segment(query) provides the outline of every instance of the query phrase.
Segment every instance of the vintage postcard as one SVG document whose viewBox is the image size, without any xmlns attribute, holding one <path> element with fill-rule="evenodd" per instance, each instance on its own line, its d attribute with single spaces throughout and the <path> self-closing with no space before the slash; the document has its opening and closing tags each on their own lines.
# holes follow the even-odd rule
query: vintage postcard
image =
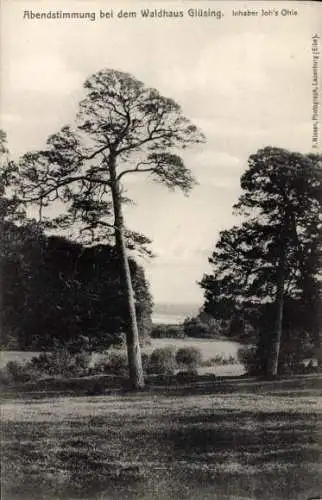
<svg viewBox="0 0 322 500">
<path fill-rule="evenodd" d="M 0 63 L 0 270 L 2 499 L 7 500 L 305 500 L 322 499 L 321 216 L 322 185 L 321 86 L 322 4 L 311 1 L 137 0 L 1 0 Z"/>
</svg>

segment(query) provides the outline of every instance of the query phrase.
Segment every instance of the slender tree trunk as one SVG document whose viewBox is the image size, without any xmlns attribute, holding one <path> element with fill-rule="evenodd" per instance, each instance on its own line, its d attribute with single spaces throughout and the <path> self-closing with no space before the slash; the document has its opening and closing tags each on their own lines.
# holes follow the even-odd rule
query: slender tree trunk
<svg viewBox="0 0 322 500">
<path fill-rule="evenodd" d="M 314 336 L 315 352 L 315 356 L 317 361 L 318 371 L 322 373 L 322 354 L 321 331 L 321 317 L 322 315 L 320 310 L 319 312 L 319 306 L 317 298 L 314 301 L 312 309 L 312 313 L 314 324 Z"/>
<path fill-rule="evenodd" d="M 138 390 L 144 388 L 144 380 L 141 355 L 134 297 L 129 262 L 124 233 L 124 226 L 120 191 L 118 182 L 116 178 L 115 160 L 109 159 L 109 167 L 114 214 L 116 235 L 115 239 L 117 252 L 120 260 L 120 264 L 121 279 L 122 283 L 128 310 L 126 337 L 127 343 L 127 352 L 128 356 L 130 384 L 132 389 Z"/>
<path fill-rule="evenodd" d="M 317 362 L 318 371 L 321 372 L 322 372 L 322 349 L 320 336 L 318 337 L 317 337 L 315 345 L 315 355 Z"/>
<path fill-rule="evenodd" d="M 4 291 L 3 284 L 3 260 L 4 259 L 0 258 L 0 340 L 3 342 L 5 339 L 3 324 L 3 315 L 4 311 L 3 306 L 3 295 Z M 0 219 L 0 244 L 1 242 L 4 247 L 3 237 L 4 239 L 4 220 L 1 214 Z"/>
<path fill-rule="evenodd" d="M 300 269 L 302 274 L 303 282 L 304 283 L 309 286 L 309 293 L 304 288 L 303 292 L 306 303 L 311 315 L 312 320 L 314 348 L 316 358 L 319 371 L 322 371 L 322 355 L 321 330 L 322 316 L 319 310 L 319 293 L 315 286 L 314 279 L 309 273 L 305 267 L 304 262 L 303 250 L 302 250 L 297 231 L 295 215 L 294 212 L 291 216 L 292 229 L 298 249 Z"/>
<path fill-rule="evenodd" d="M 276 310 L 275 323 L 272 338 L 270 351 L 270 355 L 268 360 L 267 371 L 267 375 L 270 377 L 276 377 L 278 373 L 278 367 L 283 325 L 284 297 L 285 280 L 286 262 L 286 257 L 284 249 L 282 249 L 282 254 L 280 260 L 277 279 L 277 285 L 275 305 L 276 305 Z"/>
</svg>

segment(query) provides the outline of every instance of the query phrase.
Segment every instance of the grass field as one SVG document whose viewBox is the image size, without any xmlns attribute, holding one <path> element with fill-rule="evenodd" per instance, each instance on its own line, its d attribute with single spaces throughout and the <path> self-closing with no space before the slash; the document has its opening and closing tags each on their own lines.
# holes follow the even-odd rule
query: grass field
<svg viewBox="0 0 322 500">
<path fill-rule="evenodd" d="M 89 500 L 158 499 L 212 499 L 305 500 L 311 497 L 318 497 L 322 492 L 321 452 L 322 448 L 322 412 L 321 381 L 317 376 L 287 381 L 260 383 L 250 381 L 236 382 L 225 389 L 210 386 L 203 392 L 192 387 L 185 391 L 155 391 L 139 394 L 73 398 L 65 397 L 38 399 L 28 397 L 5 400 L 2 406 L 3 477 L 3 498 L 7 500 L 74 499 L 81 498 Z"/>
<path fill-rule="evenodd" d="M 168 338 L 170 339 L 164 338 L 166 339 L 151 339 L 151 346 L 146 350 L 151 351 L 156 348 L 163 347 L 171 345 L 177 348 L 192 346 L 197 347 L 201 350 L 204 361 L 205 360 L 213 358 L 217 355 L 220 355 L 227 358 L 231 356 L 236 357 L 238 349 L 241 345 L 237 342 L 222 340 L 201 339 L 189 338 L 180 339 Z"/>
<path fill-rule="evenodd" d="M 241 345 L 237 342 L 222 340 L 200 339 L 188 338 L 180 339 L 152 339 L 151 345 L 144 351 L 150 353 L 155 349 L 164 347 L 170 345 L 178 349 L 182 347 L 191 347 L 189 346 L 197 347 L 201 351 L 203 360 L 206 361 L 214 358 L 218 355 L 225 359 L 232 357 L 237 360 L 237 352 Z M 219 365 L 220 364 L 205 367 L 201 367 L 197 370 L 200 374 L 211 373 L 220 376 L 239 376 L 245 374 L 245 369 L 243 365 L 234 363 L 235 364 Z"/>
</svg>

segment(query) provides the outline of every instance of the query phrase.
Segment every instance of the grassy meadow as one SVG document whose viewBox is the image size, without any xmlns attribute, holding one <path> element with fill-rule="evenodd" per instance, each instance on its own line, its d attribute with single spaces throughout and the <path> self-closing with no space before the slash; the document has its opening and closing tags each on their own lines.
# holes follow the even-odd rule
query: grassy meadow
<svg viewBox="0 0 322 500">
<path fill-rule="evenodd" d="M 182 339 L 178 338 L 151 339 L 151 345 L 146 350 L 150 352 L 156 348 L 160 348 L 171 345 L 178 349 L 182 347 L 191 347 L 189 346 L 197 347 L 201 350 L 204 361 L 205 360 L 213 358 L 217 355 L 221 355 L 227 358 L 231 356 L 236 357 L 238 349 L 241 345 L 240 343 L 227 340 L 206 339 L 190 338 L 187 337 Z"/>
<path fill-rule="evenodd" d="M 201 352 L 203 361 L 208 361 L 216 358 L 216 356 L 220 356 L 224 359 L 234 358 L 237 362 L 237 351 L 241 345 L 240 343 L 226 340 L 206 339 L 189 338 L 179 339 L 166 338 L 162 339 L 151 339 L 151 345 L 145 349 L 145 352 L 151 353 L 155 348 L 162 348 L 169 345 L 179 349 L 182 347 L 197 347 Z M 235 362 L 223 365 L 215 364 L 198 368 L 198 374 L 214 374 L 218 376 L 239 376 L 244 374 L 245 370 L 243 365 Z"/>
<path fill-rule="evenodd" d="M 25 395 L 23 399 L 11 398 L 4 400 L 2 407 L 3 480 L 3 499 L 8 500 L 36 500 L 85 499 L 89 500 L 160 499 L 264 500 L 305 500 L 311 497 L 318 497 L 322 490 L 321 452 L 322 448 L 322 415 L 321 380 L 317 375 L 285 381 L 259 382 L 248 380 L 222 385 L 211 384 L 204 388 L 190 387 L 188 391 L 156 390 L 144 393 L 89 397 L 47 397 L 39 399 Z"/>
</svg>

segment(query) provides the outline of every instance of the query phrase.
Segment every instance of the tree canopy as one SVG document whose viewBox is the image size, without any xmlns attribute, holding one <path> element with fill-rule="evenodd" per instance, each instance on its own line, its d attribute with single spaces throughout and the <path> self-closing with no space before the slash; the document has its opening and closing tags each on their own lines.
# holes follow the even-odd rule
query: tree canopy
<svg viewBox="0 0 322 500">
<path fill-rule="evenodd" d="M 286 299 L 299 302 L 312 312 L 309 328 L 313 337 L 318 341 L 318 303 L 320 299 L 321 243 L 321 155 L 305 155 L 290 152 L 280 148 L 267 147 L 250 156 L 247 169 L 241 179 L 242 194 L 233 209 L 244 218 L 243 223 L 221 232 L 214 251 L 209 260 L 213 268 L 212 274 L 204 275 L 201 284 L 205 294 L 205 310 L 216 317 L 225 319 L 234 318 L 251 320 L 263 332 L 263 318 L 260 326 L 256 319 L 265 308 L 266 322 L 265 333 L 267 340 L 267 360 L 279 354 L 273 346 L 276 341 L 280 342 L 279 336 L 287 322 L 283 303 Z"/>
<path fill-rule="evenodd" d="M 144 84 L 129 74 L 112 70 L 102 70 L 88 78 L 84 84 L 85 96 L 79 105 L 79 111 L 74 122 L 64 127 L 57 133 L 48 138 L 46 149 L 25 154 L 21 159 L 19 167 L 19 190 L 24 199 L 39 206 L 44 217 L 50 213 L 46 208 L 54 206 L 61 212 L 59 217 L 51 217 L 51 222 L 61 227 L 71 225 L 82 232 L 83 237 L 87 236 L 95 241 L 111 239 L 115 233 L 115 226 L 111 185 L 123 181 L 125 176 L 145 172 L 153 181 L 160 182 L 171 189 L 179 188 L 187 194 L 196 182 L 176 150 L 204 141 L 202 133 L 182 114 L 180 106 L 171 99 L 162 96 L 157 90 L 145 87 Z M 148 242 L 141 236 L 127 229 L 126 234 L 131 247 L 138 239 L 140 244 Z M 120 185 L 121 203 L 130 202 Z M 109 168 L 109 161 L 115 165 L 115 172 Z"/>
<path fill-rule="evenodd" d="M 148 87 L 128 73 L 106 69 L 93 74 L 84 84 L 85 96 L 79 105 L 78 113 L 73 123 L 62 128 L 60 132 L 49 137 L 45 150 L 25 154 L 19 163 L 19 176 L 16 184 L 19 195 L 27 203 L 38 205 L 40 218 L 54 227 L 69 227 L 89 237 L 91 242 L 114 241 L 118 260 L 118 268 L 127 302 L 127 343 L 130 379 L 133 389 L 143 388 L 144 383 L 137 321 L 128 255 L 128 250 L 138 244 L 140 249 L 150 241 L 142 235 L 127 229 L 123 214 L 123 204 L 130 201 L 125 195 L 123 181 L 125 176 L 141 173 L 148 174 L 153 180 L 161 183 L 170 189 L 178 189 L 187 194 L 195 184 L 195 179 L 178 154 L 178 150 L 203 142 L 204 137 L 200 130 L 183 115 L 180 105 L 171 99 L 163 96 L 155 89 Z M 52 217 L 54 207 L 59 216 Z"/>
<path fill-rule="evenodd" d="M 115 263 L 117 259 L 114 248 L 108 245 L 99 244 L 91 247 L 87 247 L 58 236 L 47 237 L 43 232 L 30 225 L 18 226 L 7 222 L 3 241 L 6 251 L 1 253 L 0 264 L 6 285 L 3 289 L 2 296 L 4 311 L 2 345 L 34 350 L 54 348 L 58 344 L 75 344 L 80 337 L 87 338 L 89 350 L 103 350 L 122 341 L 126 327 L 125 320 L 126 302 Z M 151 326 L 152 300 L 143 270 L 131 259 L 130 264 L 132 274 L 141 343 L 149 337 Z"/>
</svg>

